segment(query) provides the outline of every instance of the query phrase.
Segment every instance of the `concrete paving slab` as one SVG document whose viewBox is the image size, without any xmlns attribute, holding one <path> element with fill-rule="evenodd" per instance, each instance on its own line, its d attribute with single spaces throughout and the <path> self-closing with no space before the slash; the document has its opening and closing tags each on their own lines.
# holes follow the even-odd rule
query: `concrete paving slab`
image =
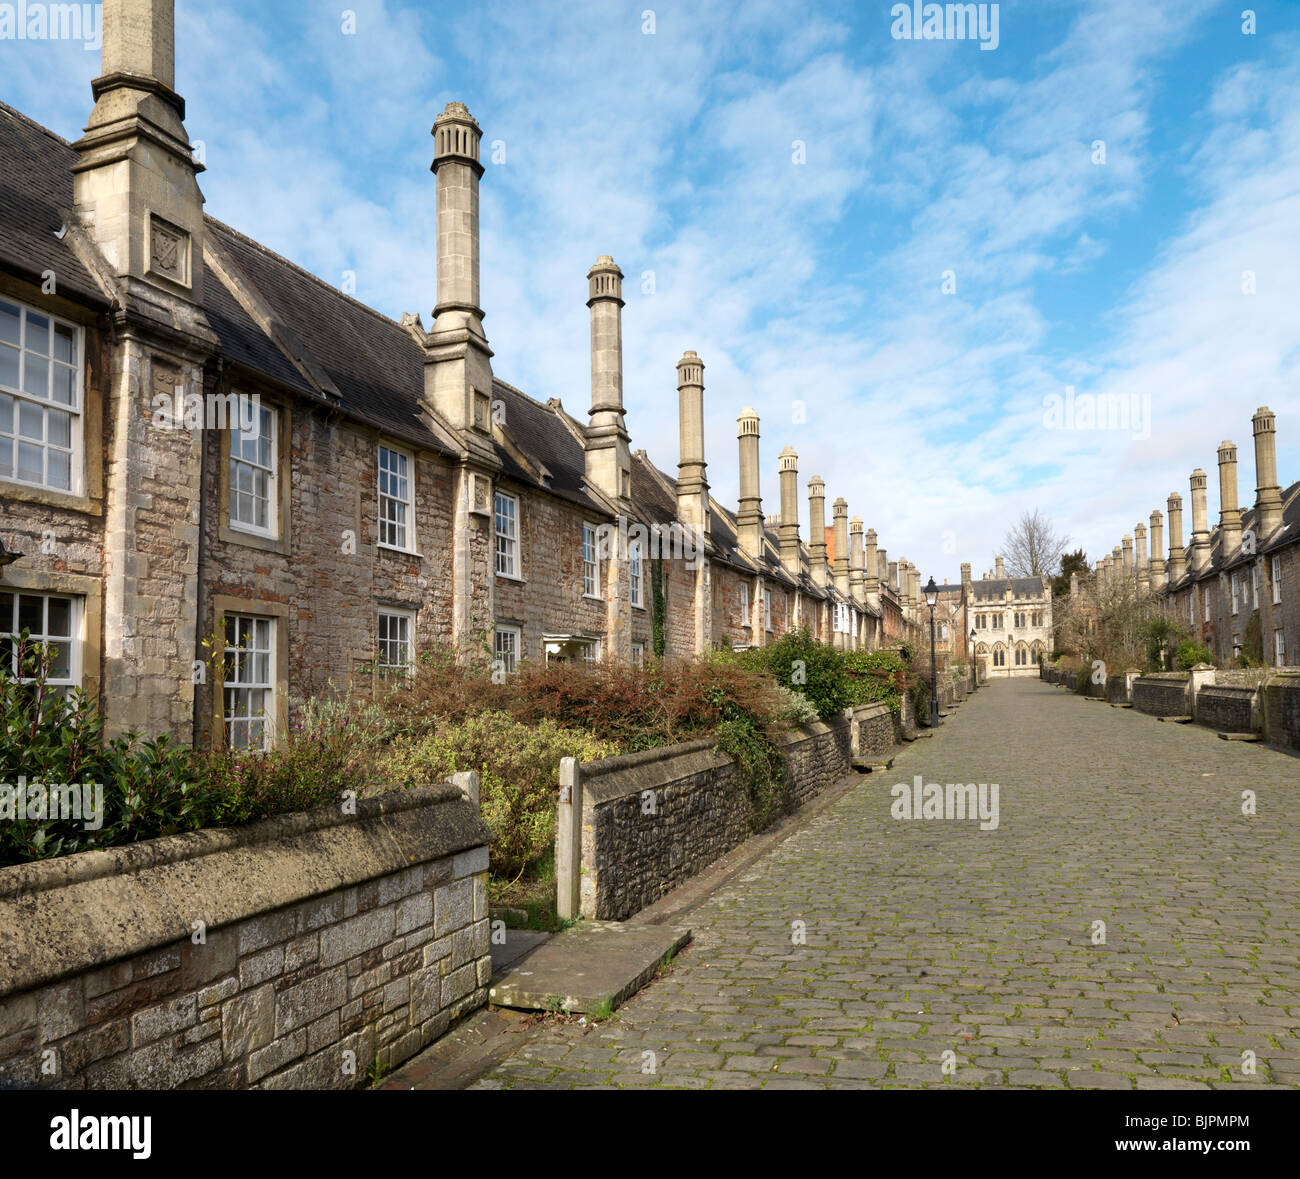
<svg viewBox="0 0 1300 1179">
<path fill-rule="evenodd" d="M 556 935 L 507 966 L 489 987 L 489 1003 L 499 1006 L 532 1010 L 555 1010 L 590 1013 L 607 1000 L 615 1008 L 652 979 L 666 955 L 677 952 L 691 940 L 690 928 L 641 925 L 603 921 L 584 921 Z"/>
<path fill-rule="evenodd" d="M 493 979 L 499 977 L 508 969 L 538 947 L 548 941 L 553 935 L 547 932 L 506 928 L 504 944 L 491 944 L 490 949 Z"/>
</svg>

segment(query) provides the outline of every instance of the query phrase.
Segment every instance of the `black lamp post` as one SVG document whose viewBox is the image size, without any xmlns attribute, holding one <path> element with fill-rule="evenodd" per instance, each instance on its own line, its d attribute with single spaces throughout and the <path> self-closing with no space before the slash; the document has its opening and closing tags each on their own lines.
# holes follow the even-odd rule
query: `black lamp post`
<svg viewBox="0 0 1300 1179">
<path fill-rule="evenodd" d="M 937 692 L 937 680 L 935 642 L 935 624 L 934 611 L 938 600 L 939 592 L 932 575 L 923 591 L 930 613 L 931 667 L 932 692 L 931 697 L 931 728 L 937 728 L 939 724 L 939 706 Z"/>
<path fill-rule="evenodd" d="M 978 690 L 978 680 L 975 647 L 977 635 L 976 630 L 972 629 L 970 632 L 970 651 L 972 675 L 972 690 Z"/>
</svg>

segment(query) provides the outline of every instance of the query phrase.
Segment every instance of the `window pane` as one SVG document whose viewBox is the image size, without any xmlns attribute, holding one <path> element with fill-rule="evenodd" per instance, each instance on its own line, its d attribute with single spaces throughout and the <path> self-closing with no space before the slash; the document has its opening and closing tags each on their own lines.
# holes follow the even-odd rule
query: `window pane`
<svg viewBox="0 0 1300 1179">
<path fill-rule="evenodd" d="M 72 406 L 76 404 L 76 369 L 57 364 L 53 368 L 53 399 L 60 404 Z"/>
<path fill-rule="evenodd" d="M 55 358 L 70 364 L 75 362 L 74 342 L 75 338 L 73 330 L 63 325 L 56 325 L 53 354 Z"/>
<path fill-rule="evenodd" d="M 19 308 L 0 299 L 0 341 L 17 346 L 20 342 L 20 319 L 21 313 Z"/>
<path fill-rule="evenodd" d="M 39 635 L 44 633 L 44 599 L 38 596 L 26 595 L 20 595 L 18 613 L 17 628 L 20 632 L 25 629 L 31 633 Z"/>
<path fill-rule="evenodd" d="M 19 353 L 16 348 L 12 348 L 0 343 L 0 385 L 8 388 L 17 389 L 19 385 Z"/>
<path fill-rule="evenodd" d="M 71 484 L 70 455 L 65 452 L 51 450 L 47 452 L 48 466 L 46 482 L 48 486 L 55 489 L 70 490 Z"/>
<path fill-rule="evenodd" d="M 69 415 L 52 410 L 47 412 L 47 441 L 53 445 L 67 447 L 71 446 L 71 420 Z"/>
<path fill-rule="evenodd" d="M 39 483 L 43 482 L 43 448 L 29 443 L 20 443 L 18 447 L 18 479 L 26 482 Z"/>
<path fill-rule="evenodd" d="M 70 599 L 51 597 L 48 603 L 48 627 L 47 634 L 56 637 L 71 637 L 72 603 Z"/>
<path fill-rule="evenodd" d="M 19 413 L 19 433 L 21 437 L 39 441 L 43 439 L 43 426 L 44 412 L 40 407 L 24 401 L 18 403 Z"/>
<path fill-rule="evenodd" d="M 50 323 L 47 317 L 28 311 L 24 344 L 25 350 L 47 356 L 50 352 Z"/>
<path fill-rule="evenodd" d="M 14 430 L 14 398 L 0 394 L 0 433 L 12 434 Z"/>
<path fill-rule="evenodd" d="M 49 397 L 49 371 L 50 363 L 47 359 L 29 354 L 24 357 L 24 367 L 22 387 L 25 392 L 43 399 Z"/>
</svg>

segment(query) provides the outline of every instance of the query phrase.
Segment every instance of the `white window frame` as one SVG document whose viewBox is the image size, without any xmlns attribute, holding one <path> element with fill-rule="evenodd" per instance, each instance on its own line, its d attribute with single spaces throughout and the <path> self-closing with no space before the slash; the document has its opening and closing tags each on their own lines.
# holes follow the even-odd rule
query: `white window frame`
<svg viewBox="0 0 1300 1179">
<path fill-rule="evenodd" d="M 1281 558 L 1273 555 L 1270 559 L 1271 582 L 1272 590 L 1272 604 L 1276 605 L 1281 603 Z"/>
<path fill-rule="evenodd" d="M 631 540 L 628 546 L 628 556 L 630 599 L 633 608 L 644 608 L 643 563 L 641 555 L 641 542 L 637 540 Z"/>
<path fill-rule="evenodd" d="M 8 450 L 10 474 L 0 476 L 0 481 L 67 495 L 84 495 L 84 357 L 85 337 L 80 326 L 3 294 L 0 301 L 19 310 L 19 340 L 16 348 L 7 342 L 0 343 L 0 348 L 17 352 L 19 371 L 16 385 L 0 384 L 0 397 L 11 399 L 12 429 L 0 431 L 0 455 Z M 42 478 L 39 482 L 19 478 L 19 446 L 23 441 L 39 447 L 42 453 Z M 29 315 L 47 320 L 50 352 L 43 354 L 28 349 L 28 325 Z M 46 362 L 45 396 L 24 391 L 29 356 Z M 41 439 L 23 438 L 20 425 L 21 409 L 24 405 L 41 409 Z M 49 457 L 52 450 L 68 456 L 68 485 L 64 487 L 49 482 Z M 51 411 L 69 416 L 68 444 L 51 444 L 48 440 Z M 71 370 L 71 402 L 65 403 L 55 399 L 53 393 L 55 377 L 60 370 Z M 66 362 L 54 357 L 54 345 L 60 327 L 72 335 L 72 361 Z"/>
<path fill-rule="evenodd" d="M 512 674 L 517 671 L 522 655 L 522 630 L 518 625 L 497 624 L 494 629 L 494 658 L 499 661 L 501 669 L 507 674 Z"/>
<path fill-rule="evenodd" d="M 41 620 L 40 633 L 29 630 L 29 643 L 66 643 L 69 649 L 67 676 L 49 676 L 45 682 L 51 687 L 63 689 L 79 687 L 82 679 L 84 598 L 73 594 L 36 592 L 0 585 L 0 594 L 10 595 L 12 600 L 7 615 L 0 613 L 0 638 L 9 639 L 10 645 L 8 672 L 16 676 L 19 671 L 17 650 L 19 639 L 20 598 L 41 599 Z M 51 600 L 65 601 L 69 603 L 68 635 L 49 633 L 49 609 Z M 24 682 L 31 682 L 33 677 L 19 677 Z"/>
<path fill-rule="evenodd" d="M 1230 576 L 1231 600 L 1231 612 L 1234 616 L 1238 614 L 1239 610 L 1239 574 L 1235 572 Z"/>
<path fill-rule="evenodd" d="M 765 631 L 772 631 L 772 593 L 770 588 L 764 587 L 763 593 L 764 593 L 763 607 L 764 613 L 764 627 Z"/>
<path fill-rule="evenodd" d="M 583 596 L 590 599 L 603 600 L 601 592 L 601 557 L 600 557 L 597 526 L 583 522 Z"/>
<path fill-rule="evenodd" d="M 223 724 L 229 749 L 243 751 L 264 751 L 272 746 L 275 735 L 276 693 L 277 617 L 249 614 L 225 614 L 224 654 L 227 662 L 234 656 L 235 679 L 230 679 L 224 662 L 222 690 Z M 264 679 L 240 679 L 249 655 L 265 655 L 268 674 Z M 240 624 L 250 622 L 254 644 L 258 637 L 258 624 L 265 624 L 266 646 L 240 646 Z M 242 717 L 232 711 L 232 693 L 250 693 L 248 712 Z M 262 743 L 257 746 L 248 743 L 255 722 L 261 720 Z M 252 711 L 250 694 L 254 692 L 262 692 L 260 713 L 255 715 Z M 235 738 L 236 730 L 241 726 L 246 734 L 245 743 L 237 744 Z M 231 646 L 230 629 L 233 623 L 235 633 L 235 646 Z"/>
<path fill-rule="evenodd" d="M 741 597 L 741 611 L 742 621 L 741 625 L 746 628 L 752 628 L 752 619 L 750 615 L 749 600 L 749 588 L 748 583 L 742 582 L 740 587 Z"/>
<path fill-rule="evenodd" d="M 270 538 L 277 538 L 279 529 L 279 440 L 280 418 L 278 408 L 260 403 L 260 398 L 254 399 L 244 394 L 239 394 L 236 414 L 230 424 L 228 511 L 230 530 Z M 262 526 L 239 518 L 236 512 L 240 494 L 237 475 L 242 466 L 254 472 L 263 472 L 266 476 L 266 525 Z M 245 436 L 241 424 L 253 417 L 260 440 L 261 414 L 268 414 L 269 426 L 268 449 L 269 467 L 246 458 L 236 450 Z M 244 407 L 251 402 L 251 413 Z M 253 492 L 254 500 L 261 498 Z"/>
<path fill-rule="evenodd" d="M 415 667 L 415 641 L 416 611 L 397 607 L 379 606 L 377 613 L 376 652 L 376 670 L 383 675 L 411 675 Z M 404 645 L 406 649 L 406 662 L 393 662 L 385 657 L 395 648 Z M 398 625 L 398 637 L 384 637 L 385 621 L 391 626 L 395 621 Z"/>
<path fill-rule="evenodd" d="M 581 655 L 582 662 L 589 664 L 596 664 L 600 662 L 601 658 L 601 644 L 600 640 L 594 640 L 588 643 L 582 645 Z"/>
<path fill-rule="evenodd" d="M 1203 588 L 1203 597 L 1204 621 L 1208 623 L 1211 619 L 1211 610 L 1210 589 L 1207 583 Z"/>
<path fill-rule="evenodd" d="M 494 494 L 493 513 L 494 555 L 494 567 L 497 575 L 521 581 L 519 553 L 519 531 L 521 508 L 519 497 L 497 489 Z M 502 506 L 507 503 L 512 506 L 509 512 L 502 512 Z M 501 526 L 504 518 L 508 527 L 504 531 Z"/>
<path fill-rule="evenodd" d="M 380 441 L 376 450 L 377 543 L 381 548 L 410 553 L 416 550 L 414 530 L 415 515 L 414 484 L 415 465 L 413 455 L 407 451 Z M 394 459 L 401 459 L 401 471 L 385 468 L 384 457 L 386 453 Z M 387 478 L 391 489 L 400 492 L 404 486 L 405 496 L 385 491 L 384 485 Z M 400 536 L 400 542 L 385 539 L 385 529 L 390 530 L 389 535 Z M 386 505 L 393 505 L 386 515 Z"/>
<path fill-rule="evenodd" d="M 632 664 L 637 667 L 644 667 L 645 645 L 644 641 L 637 641 L 633 640 L 630 645 Z"/>
<path fill-rule="evenodd" d="M 1250 568 L 1252 609 L 1258 609 L 1259 603 L 1258 566 L 1253 562 Z"/>
<path fill-rule="evenodd" d="M 1286 654 L 1285 633 L 1283 627 L 1277 627 L 1274 631 L 1274 667 L 1281 667 L 1286 665 Z"/>
</svg>

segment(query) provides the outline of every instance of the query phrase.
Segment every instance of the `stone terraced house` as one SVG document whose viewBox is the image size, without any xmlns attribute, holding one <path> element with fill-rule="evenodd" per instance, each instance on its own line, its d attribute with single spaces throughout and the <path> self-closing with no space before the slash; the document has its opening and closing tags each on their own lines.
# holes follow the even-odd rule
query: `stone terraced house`
<svg viewBox="0 0 1300 1179">
<path fill-rule="evenodd" d="M 1208 522 L 1207 475 L 1201 467 L 1190 473 L 1191 532 L 1184 546 L 1182 495 L 1176 492 L 1168 495 L 1169 551 L 1164 557 L 1164 517 L 1159 510 L 1151 511 L 1148 527 L 1141 522 L 1095 566 L 1094 576 L 1102 586 L 1122 577 L 1161 597 L 1169 616 L 1183 624 L 1195 639 L 1205 644 L 1222 666 L 1246 657 L 1272 668 L 1300 668 L 1300 480 L 1283 489 L 1277 481 L 1276 417 L 1268 407 L 1260 407 L 1252 418 L 1256 480 L 1255 504 L 1243 510 L 1239 503 L 1236 445 L 1226 439 L 1218 448 L 1220 519 L 1212 529 Z M 1249 642 L 1253 618 L 1258 638 Z"/>
<path fill-rule="evenodd" d="M 588 272 L 591 407 L 584 421 L 553 399 L 540 403 L 494 376 L 479 295 L 479 127 L 464 106 L 451 102 L 433 125 L 437 223 L 437 303 L 427 330 L 416 314 L 392 322 L 206 214 L 174 75 L 173 5 L 165 0 L 115 0 L 104 5 L 103 64 L 86 133 L 72 144 L 0 104 L 0 638 L 26 630 L 55 650 L 54 678 L 98 698 L 109 728 L 254 747 L 271 740 L 295 699 L 404 668 L 435 643 L 487 648 L 507 673 L 522 660 L 639 660 L 656 650 L 656 616 L 665 656 L 687 656 L 720 645 L 762 645 L 798 625 L 849 648 L 920 634 L 919 576 L 906 562 L 893 563 L 837 498 L 827 559 L 823 481 L 808 481 L 811 544 L 800 541 L 796 454 L 788 446 L 779 456 L 780 515 L 761 512 L 758 416 L 747 408 L 738 418 L 742 500 L 734 513 L 710 497 L 703 448 L 704 362 L 690 350 L 676 364 L 682 447 L 674 477 L 632 448 L 623 412 L 621 270 L 605 255 Z"/>
</svg>

